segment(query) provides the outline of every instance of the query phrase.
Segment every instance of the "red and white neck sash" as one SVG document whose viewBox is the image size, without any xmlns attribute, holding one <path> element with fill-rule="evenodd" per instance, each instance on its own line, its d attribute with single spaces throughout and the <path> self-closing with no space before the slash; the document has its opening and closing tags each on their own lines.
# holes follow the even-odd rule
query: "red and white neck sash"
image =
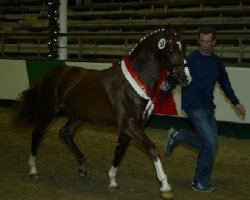
<svg viewBox="0 0 250 200">
<path fill-rule="evenodd" d="M 139 96 L 147 100 L 148 100 L 148 102 L 144 111 L 143 112 L 143 119 L 148 119 L 149 117 L 152 113 L 154 109 L 154 102 L 151 98 L 151 92 L 150 90 L 141 79 L 133 68 L 132 68 L 129 57 L 127 54 L 121 62 L 121 68 L 123 73 L 125 77 L 136 92 Z"/>
</svg>

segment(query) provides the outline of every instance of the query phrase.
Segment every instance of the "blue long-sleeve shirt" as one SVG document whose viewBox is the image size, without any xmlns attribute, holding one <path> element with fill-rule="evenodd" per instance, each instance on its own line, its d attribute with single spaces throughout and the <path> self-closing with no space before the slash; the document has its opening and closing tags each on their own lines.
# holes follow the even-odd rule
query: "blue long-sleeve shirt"
<svg viewBox="0 0 250 200">
<path fill-rule="evenodd" d="M 229 98 L 232 104 L 235 105 L 239 103 L 239 101 L 235 94 L 228 77 L 225 67 L 218 57 L 218 56 L 213 53 L 209 56 L 204 56 L 206 55 L 201 54 L 198 49 L 190 54 L 187 58 L 187 63 L 189 67 L 192 77 L 192 81 L 190 85 L 186 87 L 182 87 L 182 109 L 187 111 L 198 108 L 213 109 L 216 107 L 213 101 L 214 99 L 214 90 L 216 82 L 218 82 L 221 88 L 224 92 L 227 98 Z"/>
</svg>

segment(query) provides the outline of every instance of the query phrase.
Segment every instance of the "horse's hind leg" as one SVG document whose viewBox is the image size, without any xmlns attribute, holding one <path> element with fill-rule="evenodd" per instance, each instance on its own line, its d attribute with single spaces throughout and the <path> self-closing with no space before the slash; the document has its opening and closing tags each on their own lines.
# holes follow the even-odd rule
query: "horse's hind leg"
<svg viewBox="0 0 250 200">
<path fill-rule="evenodd" d="M 49 119 L 48 121 L 40 122 L 39 123 L 35 128 L 32 133 L 31 151 L 31 154 L 29 160 L 30 171 L 29 174 L 30 177 L 37 177 L 37 173 L 38 173 L 36 166 L 36 159 L 37 151 L 39 144 L 40 144 L 43 137 L 45 131 L 50 122 Z"/>
<path fill-rule="evenodd" d="M 59 134 L 60 136 L 64 141 L 70 150 L 75 156 L 79 164 L 78 172 L 81 177 L 85 177 L 87 172 L 86 167 L 86 159 L 84 155 L 74 142 L 73 137 L 75 132 L 78 128 L 83 122 L 71 116 L 70 115 L 69 119 L 65 125 L 60 129 Z"/>
<path fill-rule="evenodd" d="M 110 183 L 109 187 L 112 188 L 117 188 L 117 183 L 115 177 L 116 179 L 116 173 L 119 165 L 126 151 L 128 145 L 131 140 L 131 138 L 127 135 L 123 133 L 120 133 L 119 138 L 118 137 L 116 148 L 114 157 L 112 165 L 109 171 L 109 175 Z"/>
</svg>

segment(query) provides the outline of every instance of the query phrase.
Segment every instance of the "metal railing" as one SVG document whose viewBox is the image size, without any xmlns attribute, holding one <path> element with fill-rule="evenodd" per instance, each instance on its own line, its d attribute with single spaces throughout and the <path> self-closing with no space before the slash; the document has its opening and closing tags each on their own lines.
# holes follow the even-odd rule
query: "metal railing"
<svg viewBox="0 0 250 200">
<path fill-rule="evenodd" d="M 99 32 L 72 33 L 60 34 L 60 37 L 67 37 L 68 41 L 68 45 L 67 49 L 68 53 L 68 60 L 104 59 L 111 59 L 109 60 L 119 59 L 129 52 L 132 47 L 144 36 L 149 32 L 144 31 L 134 32 L 136 31 L 122 32 L 117 31 L 110 32 L 101 31 Z M 31 58 L 34 59 L 47 59 L 48 37 L 48 33 L 0 33 L 0 58 L 27 59 Z M 217 37 L 217 44 L 215 48 L 215 51 L 223 60 L 240 64 L 250 63 L 250 30 L 240 31 L 241 32 L 233 31 L 219 31 Z M 197 37 L 195 31 L 183 31 L 183 40 L 187 46 L 187 53 L 188 53 L 197 48 Z"/>
</svg>

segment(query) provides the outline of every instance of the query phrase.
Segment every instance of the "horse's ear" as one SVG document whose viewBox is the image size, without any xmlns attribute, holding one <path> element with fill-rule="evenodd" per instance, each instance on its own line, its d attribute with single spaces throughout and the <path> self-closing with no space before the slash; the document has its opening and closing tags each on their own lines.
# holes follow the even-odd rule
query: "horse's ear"
<svg viewBox="0 0 250 200">
<path fill-rule="evenodd" d="M 166 30 L 171 30 L 172 28 L 172 27 L 169 23 L 166 27 Z"/>
<path fill-rule="evenodd" d="M 169 34 L 172 32 L 174 32 L 173 27 L 169 24 L 168 24 L 165 29 L 168 35 Z"/>
<path fill-rule="evenodd" d="M 181 26 L 177 28 L 176 31 L 176 32 L 181 33 L 183 32 L 184 28 L 185 27 Z"/>
<path fill-rule="evenodd" d="M 181 27 L 175 30 L 175 33 L 176 31 L 177 40 L 181 40 L 182 39 L 183 31 L 183 27 Z"/>
</svg>

